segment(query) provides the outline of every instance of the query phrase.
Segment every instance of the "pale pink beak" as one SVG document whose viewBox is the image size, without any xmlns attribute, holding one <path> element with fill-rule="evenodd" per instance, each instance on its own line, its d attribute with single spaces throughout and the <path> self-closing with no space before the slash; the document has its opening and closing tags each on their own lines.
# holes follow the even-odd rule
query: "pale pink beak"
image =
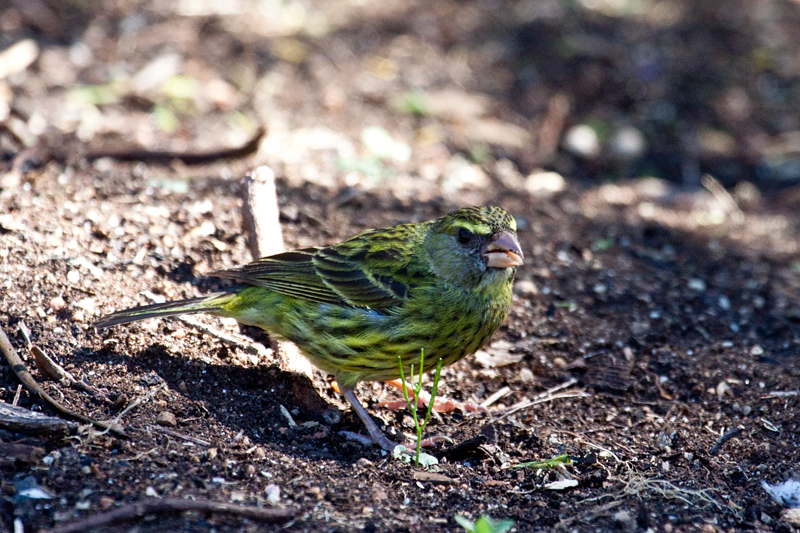
<svg viewBox="0 0 800 533">
<path fill-rule="evenodd" d="M 519 266 L 523 264 L 523 253 L 520 245 L 515 235 L 508 231 L 502 231 L 494 236 L 490 242 L 482 249 L 482 254 L 486 259 L 488 267 L 500 269 Z"/>
</svg>

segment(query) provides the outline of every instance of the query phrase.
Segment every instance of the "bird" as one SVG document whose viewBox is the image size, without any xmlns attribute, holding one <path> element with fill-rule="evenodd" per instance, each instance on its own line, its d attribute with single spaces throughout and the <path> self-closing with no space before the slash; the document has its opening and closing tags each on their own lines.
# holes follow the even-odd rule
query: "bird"
<svg viewBox="0 0 800 533">
<path fill-rule="evenodd" d="M 294 342 L 313 365 L 334 376 L 339 389 L 364 424 L 372 442 L 389 452 L 397 445 L 380 430 L 354 394 L 359 381 L 389 381 L 400 377 L 400 363 L 407 375 L 413 365 L 418 372 L 423 349 L 425 372 L 435 368 L 440 358 L 444 367 L 472 354 L 485 345 L 510 312 L 514 275 L 524 259 L 514 217 L 501 207 L 477 206 L 461 208 L 433 220 L 368 230 L 340 243 L 295 250 L 268 256 L 240 266 L 210 272 L 208 276 L 235 280 L 239 284 L 201 297 L 130 308 L 106 315 L 92 325 L 99 329 L 151 318 L 201 313 L 233 318 L 242 324 L 260 327 L 274 336 Z"/>
</svg>

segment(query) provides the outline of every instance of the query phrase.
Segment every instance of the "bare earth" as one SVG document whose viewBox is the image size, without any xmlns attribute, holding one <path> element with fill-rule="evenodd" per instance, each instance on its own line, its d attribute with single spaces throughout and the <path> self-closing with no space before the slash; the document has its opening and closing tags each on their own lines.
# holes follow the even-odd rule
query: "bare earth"
<svg viewBox="0 0 800 533">
<path fill-rule="evenodd" d="M 453 516 L 511 518 L 517 531 L 798 531 L 760 486 L 800 476 L 800 188 L 783 165 L 765 178 L 767 155 L 791 144 L 798 99 L 777 99 L 775 91 L 797 91 L 799 75 L 780 62 L 798 52 L 796 34 L 774 51 L 774 92 L 733 64 L 752 53 L 763 26 L 776 33 L 800 19 L 798 3 L 765 2 L 780 14 L 770 18 L 746 3 L 723 9 L 713 2 L 675 3 L 677 14 L 605 15 L 546 2 L 497 6 L 439 1 L 423 5 L 322 2 L 284 5 L 271 12 L 189 13 L 191 3 L 105 2 L 84 13 L 79 3 L 42 3 L 55 20 L 14 7 L 1 8 L 2 48 L 28 37 L 39 46 L 36 63 L 0 83 L 11 111 L 0 134 L 0 324 L 44 390 L 67 407 L 94 420 L 118 420 L 127 438 L 84 426 L 64 435 L 36 435 L 0 429 L 0 450 L 13 443 L 42 448 L 32 457 L 0 458 L 0 530 L 50 530 L 153 497 L 196 499 L 287 510 L 286 531 L 461 531 Z M 489 405 L 489 414 L 456 412 L 433 418 L 427 434 L 446 437 L 430 450 L 441 462 L 426 471 L 341 436 L 364 427 L 319 371 L 310 378 L 281 369 L 274 340 L 256 329 L 198 315 L 202 329 L 176 320 L 156 320 L 95 332 L 91 322 L 114 309 L 213 292 L 221 281 L 202 274 L 251 260 L 242 231 L 240 177 L 260 163 L 275 168 L 286 248 L 336 242 L 368 228 L 431 219 L 463 205 L 500 204 L 517 218 L 526 263 L 518 272 L 512 313 L 484 351 L 443 370 L 440 395 Z M 572 125 L 591 119 L 616 127 L 621 113 L 645 135 L 648 147 L 633 163 L 608 156 L 578 156 L 560 141 Z M 152 514 L 106 525 L 97 531 L 261 531 L 271 527 L 256 519 L 195 511 Z M 388 433 L 414 434 L 410 415 L 378 406 L 401 395 L 383 384 L 365 383 L 357 394 Z M 24 322 L 35 345 L 105 396 L 96 396 L 48 379 L 35 367 L 19 328 Z M 267 130 L 255 151 L 196 164 L 157 161 L 152 151 L 197 152 L 243 146 L 260 124 Z M 664 70 L 646 93 L 626 93 L 641 71 L 625 68 L 628 47 L 654 42 L 652 62 Z M 412 151 L 410 157 L 378 161 L 361 140 L 367 126 L 379 126 Z M 152 60 L 179 55 L 169 90 L 140 73 Z M 5 362 L 0 370 L 0 400 L 13 404 L 20 382 Z M 569 454 L 573 464 L 544 471 L 514 465 Z M 670 124 L 656 124 L 645 109 L 667 101 L 678 111 Z M 564 189 L 542 193 L 540 168 L 565 175 Z M 43 401 L 22 388 L 17 405 L 55 416 Z M 701 173 L 711 172 L 731 191 L 711 193 L 697 183 Z M 133 161 L 108 152 L 132 146 L 151 151 Z M 21 157 L 20 132 L 33 136 L 38 152 Z M 85 102 L 89 85 L 112 91 L 108 100 Z M 416 89 L 429 96 L 424 114 L 412 112 Z M 568 34 L 576 51 L 564 58 L 558 36 Z M 523 25 L 536 5 L 555 10 Z M 683 143 L 685 131 L 701 132 L 697 147 Z M 242 337 L 239 346 L 223 341 L 215 332 Z M 175 130 L 155 108 L 178 117 Z M 565 480 L 578 482 L 559 491 L 548 483 Z M 46 491 L 32 499 L 25 487 Z M 741 48 L 729 47 L 729 31 Z"/>
</svg>

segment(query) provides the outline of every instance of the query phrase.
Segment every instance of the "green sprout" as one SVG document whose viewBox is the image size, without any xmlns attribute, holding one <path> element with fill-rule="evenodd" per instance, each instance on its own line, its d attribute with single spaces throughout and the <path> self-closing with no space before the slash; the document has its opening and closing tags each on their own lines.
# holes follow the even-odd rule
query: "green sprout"
<svg viewBox="0 0 800 533">
<path fill-rule="evenodd" d="M 455 521 L 469 533 L 507 533 L 515 524 L 514 520 L 508 519 L 494 519 L 488 516 L 484 515 L 479 518 L 474 522 L 461 515 L 456 514 Z"/>
<path fill-rule="evenodd" d="M 422 377 L 424 369 L 424 349 L 422 349 L 419 367 L 419 378 L 416 383 L 411 387 L 412 391 L 411 398 L 409 395 L 407 386 L 401 357 L 398 355 L 398 360 L 404 396 L 413 417 L 417 435 L 415 462 L 415 466 L 419 466 L 421 457 L 423 458 L 424 466 L 429 466 L 437 463 L 436 458 L 428 455 L 421 453 L 422 434 L 430 419 L 436 394 L 437 393 L 441 370 L 443 362 L 441 358 L 438 361 L 434 378 L 428 408 L 424 420 L 420 422 L 418 411 L 418 402 L 420 394 L 422 390 Z M 412 363 L 410 375 L 413 380 L 414 374 L 414 366 Z M 394 456 L 399 456 L 396 452 Z"/>
<path fill-rule="evenodd" d="M 572 464 L 571 456 L 564 454 L 545 460 L 528 462 L 516 464 L 513 468 L 529 468 L 547 470 L 559 467 L 563 465 L 567 466 Z"/>
</svg>

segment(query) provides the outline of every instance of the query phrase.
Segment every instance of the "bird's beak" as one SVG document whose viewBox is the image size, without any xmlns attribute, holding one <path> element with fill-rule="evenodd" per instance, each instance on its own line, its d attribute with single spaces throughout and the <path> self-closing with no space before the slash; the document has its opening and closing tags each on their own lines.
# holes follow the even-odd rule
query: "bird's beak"
<svg viewBox="0 0 800 533">
<path fill-rule="evenodd" d="M 496 268 L 500 269 L 519 266 L 523 264 L 523 253 L 520 245 L 515 235 L 508 231 L 503 231 L 493 236 L 490 242 L 485 245 L 481 253 L 486 260 L 488 268 Z"/>
</svg>

